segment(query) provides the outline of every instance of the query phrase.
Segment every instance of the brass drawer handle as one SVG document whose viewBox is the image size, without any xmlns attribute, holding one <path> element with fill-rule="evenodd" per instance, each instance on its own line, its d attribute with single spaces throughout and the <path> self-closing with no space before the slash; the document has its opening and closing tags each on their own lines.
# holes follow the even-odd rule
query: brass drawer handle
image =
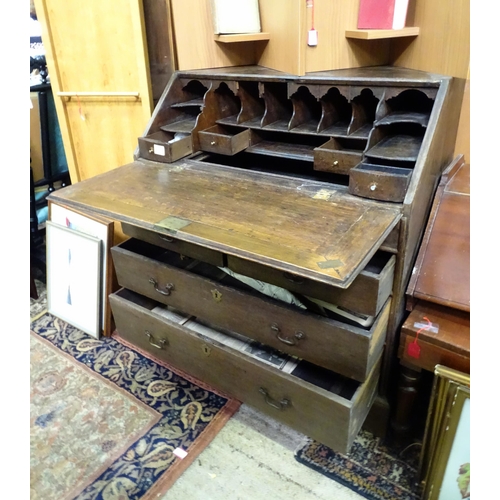
<svg viewBox="0 0 500 500">
<path fill-rule="evenodd" d="M 303 284 L 304 282 L 304 280 L 303 279 L 299 277 L 294 275 L 287 272 L 284 272 L 283 275 L 287 280 L 295 284 Z"/>
<path fill-rule="evenodd" d="M 164 349 L 167 344 L 167 340 L 165 339 L 160 339 L 158 342 L 160 343 L 156 343 L 153 335 L 147 330 L 143 333 L 148 337 L 149 341 L 150 344 L 156 348 L 160 349 Z"/>
<path fill-rule="evenodd" d="M 157 292 L 163 295 L 169 296 L 170 295 L 172 290 L 174 290 L 174 284 L 168 282 L 165 286 L 165 290 L 162 290 L 158 288 L 158 284 L 154 278 L 150 278 L 149 281 L 154 287 Z"/>
<path fill-rule="evenodd" d="M 159 236 L 159 238 L 169 243 L 175 243 L 176 241 L 175 239 L 165 236 Z"/>
<path fill-rule="evenodd" d="M 283 411 L 286 407 L 290 405 L 292 403 L 287 399 L 282 399 L 281 401 L 277 402 L 270 397 L 268 393 L 263 387 L 259 388 L 259 392 L 264 395 L 265 400 L 267 404 L 280 411 Z"/>
<path fill-rule="evenodd" d="M 294 336 L 295 337 L 291 338 L 281 337 L 280 333 L 280 329 L 278 325 L 274 322 L 271 326 L 271 328 L 276 334 L 276 338 L 282 342 L 288 345 L 293 346 L 297 345 L 299 341 L 305 338 L 305 334 L 301 331 L 297 331 Z"/>
</svg>

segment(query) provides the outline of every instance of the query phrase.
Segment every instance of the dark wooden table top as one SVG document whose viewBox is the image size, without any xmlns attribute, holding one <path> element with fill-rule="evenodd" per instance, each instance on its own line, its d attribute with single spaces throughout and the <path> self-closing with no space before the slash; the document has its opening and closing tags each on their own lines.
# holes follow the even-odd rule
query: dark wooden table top
<svg viewBox="0 0 500 500">
<path fill-rule="evenodd" d="M 470 311 L 470 165 L 459 160 L 444 172 L 435 196 L 432 209 L 407 292 L 409 310 L 420 300 L 443 305 L 459 310 Z"/>
</svg>

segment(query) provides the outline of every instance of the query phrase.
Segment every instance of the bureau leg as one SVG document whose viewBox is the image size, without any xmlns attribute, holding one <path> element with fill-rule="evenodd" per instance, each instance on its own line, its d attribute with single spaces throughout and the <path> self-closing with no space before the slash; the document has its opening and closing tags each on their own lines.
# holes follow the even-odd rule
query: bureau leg
<svg viewBox="0 0 500 500">
<path fill-rule="evenodd" d="M 408 440 L 412 438 L 416 409 L 416 404 L 419 394 L 421 375 L 421 371 L 401 364 L 394 411 L 391 420 L 391 439 L 395 445 L 400 446 L 407 444 Z"/>
</svg>

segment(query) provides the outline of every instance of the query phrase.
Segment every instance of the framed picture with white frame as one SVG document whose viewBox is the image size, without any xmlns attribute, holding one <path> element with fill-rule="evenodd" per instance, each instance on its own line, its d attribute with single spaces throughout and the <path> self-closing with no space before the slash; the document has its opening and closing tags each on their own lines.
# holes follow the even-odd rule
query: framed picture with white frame
<svg viewBox="0 0 500 500">
<path fill-rule="evenodd" d="M 72 325 L 95 338 L 99 338 L 101 330 L 101 250 L 102 244 L 100 239 L 70 228 L 55 223 L 47 220 L 46 233 L 47 263 L 47 306 L 48 312 Z"/>
<path fill-rule="evenodd" d="M 107 336 L 111 335 L 114 325 L 108 298 L 109 294 L 116 288 L 114 269 L 111 262 L 110 250 L 112 246 L 114 238 L 114 222 L 94 214 L 80 212 L 59 204 L 51 203 L 49 205 L 49 220 L 54 223 L 73 229 L 97 238 L 101 240 L 101 287 L 102 291 L 101 310 L 101 334 Z"/>
</svg>

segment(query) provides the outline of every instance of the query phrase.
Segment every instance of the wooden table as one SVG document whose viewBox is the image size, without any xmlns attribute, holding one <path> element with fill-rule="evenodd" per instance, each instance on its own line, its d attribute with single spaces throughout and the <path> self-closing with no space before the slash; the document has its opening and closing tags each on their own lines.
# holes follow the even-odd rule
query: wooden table
<svg viewBox="0 0 500 500">
<path fill-rule="evenodd" d="M 396 440 L 411 435 L 423 370 L 433 372 L 436 365 L 440 364 L 470 374 L 470 165 L 465 163 L 461 155 L 444 171 L 435 196 L 431 212 L 406 294 L 406 306 L 409 313 L 401 329 L 398 352 L 400 363 L 400 375 L 395 415 L 392 422 L 392 426 Z"/>
</svg>

